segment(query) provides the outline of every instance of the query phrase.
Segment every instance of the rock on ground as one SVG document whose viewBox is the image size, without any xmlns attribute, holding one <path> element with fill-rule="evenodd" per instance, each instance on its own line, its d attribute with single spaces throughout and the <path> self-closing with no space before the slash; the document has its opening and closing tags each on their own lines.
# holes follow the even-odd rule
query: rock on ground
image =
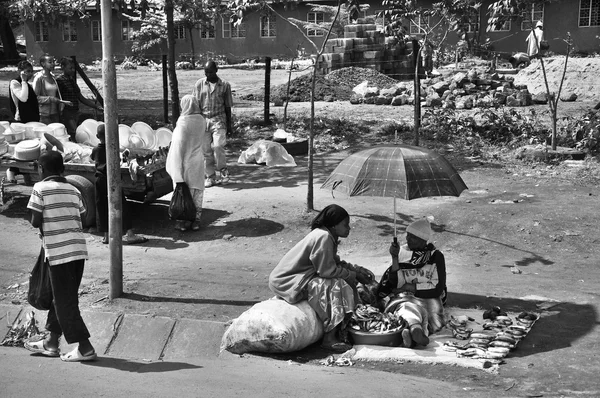
<svg viewBox="0 0 600 398">
<path fill-rule="evenodd" d="M 589 57 L 587 58 L 569 58 L 567 61 L 567 68 L 561 93 L 561 97 L 576 94 L 578 101 L 600 101 L 600 79 L 597 78 L 600 72 L 600 57 Z M 527 85 L 529 91 L 533 94 L 545 93 L 546 91 L 542 68 L 539 60 L 534 60 L 530 65 L 519 72 L 515 77 L 514 83 Z M 564 69 L 565 61 L 565 56 L 544 58 L 544 62 L 550 90 L 556 92 L 559 88 Z"/>
</svg>

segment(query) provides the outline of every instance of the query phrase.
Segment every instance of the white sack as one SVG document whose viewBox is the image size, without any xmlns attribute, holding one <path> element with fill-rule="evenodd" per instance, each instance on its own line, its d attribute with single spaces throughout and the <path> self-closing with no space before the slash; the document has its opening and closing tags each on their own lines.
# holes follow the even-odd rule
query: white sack
<svg viewBox="0 0 600 398">
<path fill-rule="evenodd" d="M 268 166 L 297 166 L 294 159 L 281 144 L 272 141 L 260 140 L 251 145 L 247 150 L 243 151 L 238 159 L 238 163 L 246 164 L 251 163 L 265 164 Z"/>
<path fill-rule="evenodd" d="M 318 341 L 323 335 L 323 325 L 316 313 L 305 300 L 295 304 L 290 304 L 281 299 L 274 298 L 256 304 L 233 321 L 222 337 L 220 351 L 226 350 L 235 354 L 242 354 L 247 352 L 284 353 L 300 350 Z"/>
</svg>

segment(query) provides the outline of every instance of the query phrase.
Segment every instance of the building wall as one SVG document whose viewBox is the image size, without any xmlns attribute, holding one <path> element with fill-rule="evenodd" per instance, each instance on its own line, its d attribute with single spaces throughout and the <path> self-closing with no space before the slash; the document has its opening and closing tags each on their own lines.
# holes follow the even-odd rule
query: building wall
<svg viewBox="0 0 600 398">
<path fill-rule="evenodd" d="M 80 19 L 76 19 L 76 26 L 78 38 L 76 42 L 66 42 L 63 40 L 61 27 L 58 25 L 48 25 L 48 42 L 35 42 L 35 30 L 33 21 L 28 21 L 25 23 L 24 32 L 27 45 L 28 58 L 38 64 L 39 57 L 46 53 L 54 56 L 57 60 L 64 56 L 76 56 L 77 60 L 82 63 L 90 63 L 95 60 L 102 60 L 102 41 L 92 41 L 92 28 L 91 21 L 94 20 L 100 21 L 100 15 L 93 11 L 89 22 L 84 24 Z M 121 21 L 117 18 L 116 11 L 113 11 L 113 18 L 114 22 L 112 31 L 113 39 L 113 51 L 117 59 L 122 59 L 126 56 L 132 55 L 131 46 L 133 41 L 123 41 L 121 38 Z M 139 24 L 132 23 L 133 29 L 139 29 Z"/>
<path fill-rule="evenodd" d="M 269 56 L 274 58 L 283 57 L 288 58 L 296 54 L 297 48 L 304 49 L 307 54 L 315 54 L 314 47 L 295 27 L 276 16 L 276 37 L 270 38 L 260 37 L 259 13 L 255 12 L 245 17 L 246 31 L 246 38 L 223 38 L 222 20 L 215 22 L 215 39 L 201 39 L 199 30 L 193 30 L 194 51 L 197 57 L 202 56 L 223 55 L 232 61 Z M 578 27 L 579 0 L 562 0 L 545 6 L 544 14 L 545 36 L 550 45 L 550 50 L 563 55 L 567 49 L 562 40 L 570 31 L 576 50 L 592 52 L 598 51 L 600 42 L 596 37 L 600 32 L 600 27 Z M 77 18 L 78 41 L 72 43 L 63 41 L 62 34 L 59 26 L 49 26 L 49 42 L 35 42 L 34 37 L 34 26 L 32 21 L 26 22 L 24 31 L 29 57 L 37 63 L 39 57 L 45 53 L 53 54 L 57 59 L 64 55 L 75 56 L 81 63 L 89 63 L 102 57 L 102 43 L 91 41 L 91 22 L 85 24 Z M 488 15 L 487 8 L 493 0 L 485 0 L 480 12 L 480 41 L 484 42 L 486 37 L 492 41 L 494 51 L 508 55 L 526 50 L 525 40 L 530 31 L 521 31 L 520 21 L 512 21 L 510 31 L 502 32 L 486 32 Z M 113 15 L 113 51 L 118 61 L 133 54 L 131 50 L 132 41 L 122 41 L 121 36 L 121 21 L 114 10 Z M 310 8 L 306 3 L 300 3 L 293 9 L 285 10 L 282 5 L 276 6 L 279 14 L 305 21 Z M 188 31 L 186 39 L 176 39 L 176 58 L 192 54 L 192 42 Z M 146 52 L 148 57 L 159 61 L 161 55 L 167 53 L 166 45 Z M 373 15 L 382 8 L 380 0 L 369 0 L 371 7 L 367 14 Z M 452 46 L 458 42 L 457 33 L 449 32 L 446 43 Z M 323 41 L 323 37 L 311 37 L 319 49 Z M 429 7 L 434 0 L 423 0 L 418 2 L 424 7 Z M 100 15 L 92 10 L 91 20 L 100 20 Z M 140 26 L 132 23 L 134 30 Z M 326 4 L 335 4 L 328 0 Z"/>
<path fill-rule="evenodd" d="M 566 46 L 563 40 L 570 31 L 574 46 L 577 50 L 589 52 L 598 52 L 600 41 L 596 37 L 600 32 L 600 27 L 579 27 L 579 8 L 580 0 L 563 0 L 557 2 L 546 4 L 544 8 L 544 37 L 549 43 L 551 51 L 558 54 L 566 54 Z M 487 10 L 492 1 L 486 0 L 481 8 L 481 32 L 482 42 L 487 35 L 493 43 L 493 50 L 510 55 L 516 52 L 527 52 L 526 39 L 530 31 L 521 29 L 521 20 L 512 21 L 510 31 L 496 32 L 486 32 L 488 15 Z"/>
</svg>

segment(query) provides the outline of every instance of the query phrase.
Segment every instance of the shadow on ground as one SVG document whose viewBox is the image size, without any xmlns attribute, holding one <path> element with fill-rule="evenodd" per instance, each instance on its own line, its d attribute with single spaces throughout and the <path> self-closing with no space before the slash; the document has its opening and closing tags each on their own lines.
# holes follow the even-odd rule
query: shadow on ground
<svg viewBox="0 0 600 398">
<path fill-rule="evenodd" d="M 176 371 L 188 369 L 198 369 L 203 367 L 201 366 L 180 362 L 171 362 L 165 361 L 145 363 L 138 362 L 125 359 L 110 357 L 99 357 L 98 360 L 91 362 L 83 362 L 84 365 L 94 367 L 113 368 L 117 370 L 133 373 L 159 373 Z"/>
<path fill-rule="evenodd" d="M 573 346 L 574 342 L 589 334 L 599 324 L 598 315 L 592 305 L 563 302 L 550 303 L 541 301 L 532 301 L 513 298 L 497 298 L 453 292 L 448 292 L 448 306 L 469 309 L 476 308 L 482 311 L 498 305 L 503 311 L 519 313 L 523 311 L 534 312 L 542 314 L 529 333 L 510 354 L 505 360 L 510 363 L 511 357 L 516 358 L 526 357 L 545 352 L 554 351 Z M 299 363 L 321 360 L 332 353 L 324 350 L 317 343 L 297 352 L 282 354 L 276 354 L 254 353 L 257 355 L 285 361 L 293 361 Z"/>
</svg>

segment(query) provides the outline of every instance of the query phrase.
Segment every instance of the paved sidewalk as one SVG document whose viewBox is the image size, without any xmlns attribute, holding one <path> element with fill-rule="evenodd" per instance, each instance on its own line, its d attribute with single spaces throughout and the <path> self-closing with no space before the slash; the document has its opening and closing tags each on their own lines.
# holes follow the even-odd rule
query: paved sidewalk
<svg viewBox="0 0 600 398">
<path fill-rule="evenodd" d="M 225 323 L 192 319 L 175 319 L 167 317 L 156 317 L 145 315 L 89 311 L 82 311 L 82 315 L 91 335 L 91 341 L 99 356 L 104 356 L 155 361 L 160 360 L 170 360 L 190 358 L 216 358 L 219 354 L 221 338 L 226 328 Z M 0 323 L 9 326 L 26 322 L 26 315 L 33 311 L 39 329 L 43 332 L 46 319 L 47 311 L 39 311 L 29 306 L 20 306 L 0 305 Z M 60 350 L 67 353 L 71 347 L 62 338 Z M 0 336 L 0 340 L 4 339 L 9 330 L 8 326 L 6 332 Z"/>
</svg>

